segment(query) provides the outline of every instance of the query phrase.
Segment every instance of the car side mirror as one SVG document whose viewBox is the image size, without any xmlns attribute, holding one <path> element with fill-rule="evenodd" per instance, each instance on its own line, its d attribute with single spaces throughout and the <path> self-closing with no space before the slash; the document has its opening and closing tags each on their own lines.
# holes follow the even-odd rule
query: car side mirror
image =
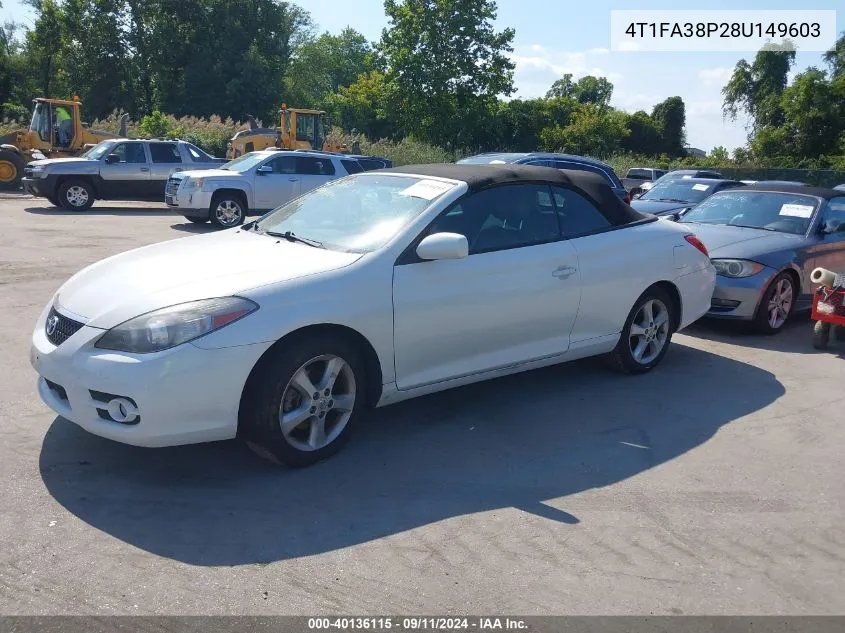
<svg viewBox="0 0 845 633">
<path fill-rule="evenodd" d="M 112 164 L 119 163 L 120 159 L 119 155 L 115 154 L 109 154 L 106 158 L 106 163 L 108 164 Z"/>
<path fill-rule="evenodd" d="M 837 233 L 843 230 L 843 223 L 837 220 L 832 219 L 824 222 L 821 227 L 821 234 L 824 235 L 830 234 Z"/>
<path fill-rule="evenodd" d="M 260 175 L 264 175 L 268 174 L 273 173 L 273 168 L 270 166 L 264 165 L 257 168 L 256 173 Z"/>
<path fill-rule="evenodd" d="M 670 220 L 676 222 L 680 220 L 682 214 L 679 212 L 674 212 L 669 214 L 665 217 Z"/>
<path fill-rule="evenodd" d="M 638 193 L 634 193 L 631 197 L 632 200 L 639 199 L 642 195 L 642 193 L 640 192 Z"/>
<path fill-rule="evenodd" d="M 430 235 L 424 238 L 417 247 L 416 252 L 419 257 L 424 260 L 462 259 L 468 256 L 468 243 L 467 239 L 464 235 L 453 233 L 442 232 Z"/>
</svg>

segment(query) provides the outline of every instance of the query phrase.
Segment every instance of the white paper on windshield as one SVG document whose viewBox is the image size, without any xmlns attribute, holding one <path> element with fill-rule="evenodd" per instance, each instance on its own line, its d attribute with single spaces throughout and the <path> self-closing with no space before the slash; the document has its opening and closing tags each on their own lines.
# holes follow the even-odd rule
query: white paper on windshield
<svg viewBox="0 0 845 633">
<path fill-rule="evenodd" d="M 452 188 L 452 184 L 442 182 L 433 180 L 421 180 L 399 192 L 400 195 L 420 198 L 426 200 L 431 200 L 442 194 Z"/>
<path fill-rule="evenodd" d="M 690 175 L 684 175 L 683 174 L 682 179 L 690 179 L 693 177 Z"/>
<path fill-rule="evenodd" d="M 811 218 L 814 208 L 812 205 L 791 204 L 783 204 L 779 213 L 779 215 L 803 218 Z"/>
<path fill-rule="evenodd" d="M 693 185 L 692 189 L 698 191 L 706 191 L 709 189 L 709 185 L 698 183 Z"/>
</svg>

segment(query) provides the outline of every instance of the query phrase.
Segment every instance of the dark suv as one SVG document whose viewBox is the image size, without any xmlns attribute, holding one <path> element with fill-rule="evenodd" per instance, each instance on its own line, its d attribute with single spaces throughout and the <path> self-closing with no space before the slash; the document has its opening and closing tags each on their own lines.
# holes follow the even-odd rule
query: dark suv
<svg viewBox="0 0 845 633">
<path fill-rule="evenodd" d="M 597 160 L 581 156 L 555 153 L 488 153 L 476 155 L 459 160 L 458 163 L 490 164 L 500 163 L 505 164 L 524 164 L 550 167 L 560 169 L 589 171 L 601 175 L 620 198 L 627 203 L 631 201 L 630 196 L 611 166 Z"/>
</svg>

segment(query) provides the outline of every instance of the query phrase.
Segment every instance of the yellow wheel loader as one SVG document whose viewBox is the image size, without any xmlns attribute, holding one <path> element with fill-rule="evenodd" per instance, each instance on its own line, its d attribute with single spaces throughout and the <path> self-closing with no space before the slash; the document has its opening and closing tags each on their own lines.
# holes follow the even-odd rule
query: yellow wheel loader
<svg viewBox="0 0 845 633">
<path fill-rule="evenodd" d="M 325 111 L 308 109 L 290 108 L 282 102 L 280 112 L 280 124 L 278 128 L 260 128 L 252 116 L 248 115 L 250 128 L 239 132 L 228 142 L 226 157 L 232 159 L 246 153 L 275 147 L 288 150 L 309 149 L 343 153 L 348 151 L 346 145 L 337 145 L 326 142 L 326 136 L 330 130 L 330 122 Z"/>
<path fill-rule="evenodd" d="M 0 137 L 0 190 L 8 190 L 20 188 L 24 165 L 34 160 L 77 156 L 102 140 L 126 136 L 126 114 L 121 116 L 119 134 L 90 129 L 87 123 L 82 122 L 80 114 L 81 104 L 76 96 L 71 100 L 64 100 L 41 98 L 35 98 L 31 123 L 28 129 L 22 129 Z"/>
</svg>

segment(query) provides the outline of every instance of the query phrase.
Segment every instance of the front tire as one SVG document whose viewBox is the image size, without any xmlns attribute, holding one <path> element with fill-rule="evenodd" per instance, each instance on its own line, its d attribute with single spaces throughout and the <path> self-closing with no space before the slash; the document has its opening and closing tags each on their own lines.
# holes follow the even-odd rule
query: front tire
<svg viewBox="0 0 845 633">
<path fill-rule="evenodd" d="M 240 195 L 224 193 L 214 197 L 210 206 L 210 217 L 212 224 L 222 229 L 233 228 L 243 224 L 246 214 L 246 205 L 244 200 Z"/>
<path fill-rule="evenodd" d="M 339 450 L 349 438 L 349 434 L 365 405 L 366 377 L 363 361 L 355 347 L 339 337 L 322 336 L 295 340 L 264 357 L 255 369 L 244 391 L 239 422 L 239 434 L 257 453 L 291 467 L 304 467 L 325 459 Z"/>
<path fill-rule="evenodd" d="M 610 365 L 616 370 L 631 374 L 641 374 L 649 371 L 659 364 L 669 348 L 675 322 L 674 305 L 667 293 L 658 288 L 650 288 L 638 299 L 628 316 L 616 347 L 609 357 Z"/>
<path fill-rule="evenodd" d="M 61 205 L 58 199 L 54 196 L 44 196 L 51 205 L 56 207 L 60 207 Z"/>
<path fill-rule="evenodd" d="M 779 333 L 784 327 L 792 313 L 795 303 L 796 290 L 793 277 L 788 272 L 783 272 L 774 279 L 765 292 L 758 308 L 755 318 L 756 329 L 761 333 L 771 335 Z"/>
<path fill-rule="evenodd" d="M 7 150 L 0 150 L 0 190 L 15 190 L 20 189 L 24 166 L 24 161 L 22 157 L 13 151 Z"/>
<path fill-rule="evenodd" d="M 76 212 L 81 212 L 87 210 L 93 205 L 94 199 L 94 191 L 92 186 L 88 183 L 82 180 L 67 180 L 59 188 L 57 198 L 62 207 L 68 210 Z"/>
<path fill-rule="evenodd" d="M 187 220 L 193 223 L 198 224 L 204 224 L 209 220 L 205 219 L 191 216 L 184 216 Z"/>
</svg>

